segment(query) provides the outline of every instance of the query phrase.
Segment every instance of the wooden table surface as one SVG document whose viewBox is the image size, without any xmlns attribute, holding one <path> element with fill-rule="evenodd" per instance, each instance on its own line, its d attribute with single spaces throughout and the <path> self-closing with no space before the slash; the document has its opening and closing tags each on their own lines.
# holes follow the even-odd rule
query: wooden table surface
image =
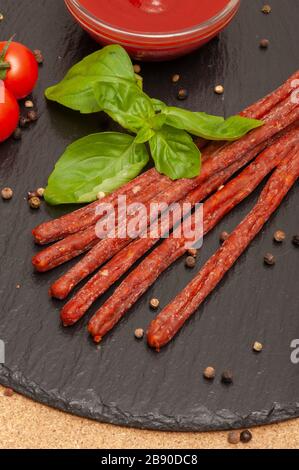
<svg viewBox="0 0 299 470">
<path fill-rule="evenodd" d="M 227 432 L 203 433 L 181 433 L 146 431 L 126 428 L 96 422 L 67 414 L 32 401 L 17 394 L 10 397 L 4 396 L 4 388 L 0 386 L 0 448 L 16 449 L 21 448 L 36 448 L 54 449 L 67 448 L 84 449 L 88 448 L 105 449 L 124 449 L 133 448 L 140 449 L 163 448 L 167 449 L 171 448 L 178 449 L 190 448 L 195 449 L 241 448 L 284 449 L 295 449 L 299 447 L 299 419 L 275 425 L 255 428 L 252 430 L 253 438 L 250 444 L 241 444 L 234 446 L 227 444 Z"/>
</svg>

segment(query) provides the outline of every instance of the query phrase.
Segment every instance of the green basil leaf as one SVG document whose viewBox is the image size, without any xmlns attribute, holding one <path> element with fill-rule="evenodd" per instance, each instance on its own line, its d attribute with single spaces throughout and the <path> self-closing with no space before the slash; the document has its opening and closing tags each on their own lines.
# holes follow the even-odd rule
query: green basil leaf
<svg viewBox="0 0 299 470">
<path fill-rule="evenodd" d="M 145 144 L 136 144 L 132 136 L 125 134 L 113 132 L 105 132 L 91 135 L 78 140 L 68 147 L 57 163 L 53 172 L 49 178 L 45 194 L 45 198 L 48 203 L 53 205 L 69 203 L 77 203 L 90 202 L 96 199 L 98 192 L 110 193 L 136 177 L 148 162 L 149 158 Z"/>
<path fill-rule="evenodd" d="M 135 139 L 135 143 L 145 143 L 147 142 L 154 136 L 155 132 L 150 126 L 147 125 L 140 129 Z"/>
<path fill-rule="evenodd" d="M 152 155 L 157 171 L 168 176 L 173 180 L 184 178 L 192 178 L 199 175 L 201 166 L 201 155 L 199 149 L 194 143 L 190 135 L 184 131 L 175 129 L 165 125 L 158 131 L 156 131 L 154 136 L 150 139 L 149 143 Z"/>
<path fill-rule="evenodd" d="M 225 120 L 224 118 L 210 115 L 200 112 L 192 112 L 181 108 L 173 107 L 166 107 L 162 109 L 162 113 L 166 115 L 166 124 L 167 124 L 178 129 L 184 130 L 196 136 L 211 140 L 223 140 L 232 141 L 240 138 L 252 130 L 263 125 L 263 121 L 252 119 L 244 118 L 240 116 L 233 116 Z"/>
<path fill-rule="evenodd" d="M 135 133 L 137 133 L 148 121 L 156 115 L 150 98 L 135 84 L 123 81 L 112 82 L 99 83 L 93 84 L 94 94 L 98 103 L 102 110 L 108 114 L 111 118 L 117 122 L 123 127 Z"/>
<path fill-rule="evenodd" d="M 155 112 L 158 112 L 156 113 L 163 111 L 168 106 L 165 103 L 158 99 L 153 98 L 151 99 Z"/>
<path fill-rule="evenodd" d="M 95 99 L 93 91 L 93 83 L 118 79 L 126 80 L 132 83 L 138 82 L 140 87 L 140 79 L 135 76 L 134 70 L 130 58 L 125 50 L 120 45 L 110 45 L 88 56 L 71 68 L 62 81 L 56 85 L 48 88 L 45 93 L 47 99 L 57 102 L 74 110 L 78 110 L 82 113 L 93 113 L 101 110 L 101 108 Z"/>
</svg>

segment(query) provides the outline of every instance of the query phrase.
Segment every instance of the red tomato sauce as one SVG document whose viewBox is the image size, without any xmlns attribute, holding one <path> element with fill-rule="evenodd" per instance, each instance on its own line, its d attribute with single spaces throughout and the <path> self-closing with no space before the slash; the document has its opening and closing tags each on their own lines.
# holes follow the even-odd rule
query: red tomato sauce
<svg viewBox="0 0 299 470">
<path fill-rule="evenodd" d="M 230 2 L 230 0 L 79 0 L 79 4 L 98 19 L 117 28 L 136 32 L 149 33 L 165 33 L 179 31 L 193 27 L 211 19 L 224 9 Z"/>
</svg>

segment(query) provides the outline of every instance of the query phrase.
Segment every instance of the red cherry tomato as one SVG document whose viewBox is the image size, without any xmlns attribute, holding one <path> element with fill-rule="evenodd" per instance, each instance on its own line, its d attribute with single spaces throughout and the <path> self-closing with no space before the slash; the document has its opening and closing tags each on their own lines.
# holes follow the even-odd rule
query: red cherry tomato
<svg viewBox="0 0 299 470">
<path fill-rule="evenodd" d="M 17 42 L 11 42 L 5 55 L 4 61 L 9 63 L 10 67 L 7 71 L 4 81 L 6 86 L 18 100 L 24 98 L 31 93 L 38 79 L 38 65 L 35 56 L 28 48 Z M 6 41 L 0 43 L 0 54 L 7 43 Z"/>
<path fill-rule="evenodd" d="M 16 99 L 10 91 L 4 86 L 3 82 L 0 81 L 0 142 L 5 141 L 14 131 L 18 127 L 19 116 L 20 112 L 18 103 Z"/>
</svg>

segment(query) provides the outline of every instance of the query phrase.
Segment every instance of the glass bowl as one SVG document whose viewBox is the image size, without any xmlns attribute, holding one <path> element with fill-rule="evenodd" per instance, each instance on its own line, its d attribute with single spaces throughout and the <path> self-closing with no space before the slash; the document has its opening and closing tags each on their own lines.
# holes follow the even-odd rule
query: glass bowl
<svg viewBox="0 0 299 470">
<path fill-rule="evenodd" d="M 96 41 L 103 45 L 114 44 L 116 43 L 122 45 L 132 57 L 138 60 L 147 60 L 156 61 L 173 59 L 191 52 L 204 44 L 220 33 L 232 20 L 238 11 L 240 4 L 240 0 L 227 0 L 225 7 L 220 9 L 217 13 L 199 24 L 194 24 L 194 26 L 179 30 L 170 30 L 166 32 L 155 31 L 155 32 L 146 31 L 144 26 L 139 31 L 136 23 L 136 29 L 121 27 L 115 25 L 115 19 L 110 22 L 105 21 L 82 5 L 82 1 L 78 0 L 64 0 L 67 7 L 71 14 L 84 30 L 86 30 Z M 125 2 L 138 2 L 139 6 L 143 2 L 154 7 L 163 4 L 163 0 L 122 0 Z M 113 4 L 113 0 L 105 0 Z"/>
</svg>

